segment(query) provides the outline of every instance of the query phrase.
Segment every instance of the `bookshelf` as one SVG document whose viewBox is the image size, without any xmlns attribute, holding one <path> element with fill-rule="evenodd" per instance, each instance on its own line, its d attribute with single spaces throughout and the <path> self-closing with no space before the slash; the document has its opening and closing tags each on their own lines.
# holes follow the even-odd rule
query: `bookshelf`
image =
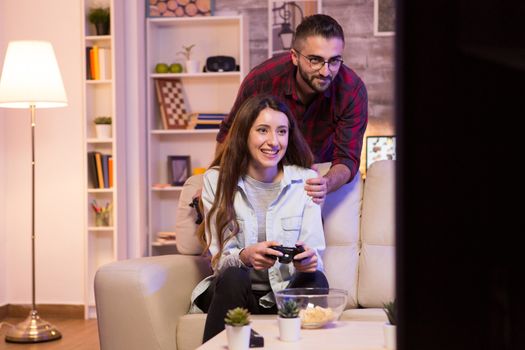
<svg viewBox="0 0 525 350">
<path fill-rule="evenodd" d="M 85 170 L 85 193 L 84 197 L 85 209 L 84 237 L 85 241 L 84 300 L 84 318 L 96 318 L 96 311 L 94 293 L 94 277 L 97 270 L 101 265 L 127 257 L 126 242 L 126 227 L 125 214 L 126 210 L 125 171 L 125 148 L 124 121 L 125 117 L 123 67 L 115 62 L 123 62 L 124 32 L 123 24 L 124 0 L 82 0 L 81 5 L 81 13 L 83 52 L 83 110 Z M 111 26 L 109 35 L 97 35 L 95 28 L 87 19 L 89 9 L 98 5 L 110 8 L 110 20 Z M 104 185 L 99 186 L 90 166 L 90 158 L 88 154 L 97 152 L 112 158 L 106 162 L 106 177 L 102 173 Z M 96 134 L 94 119 L 99 116 L 111 116 L 112 120 L 110 135 L 102 138 Z M 90 48 L 97 47 L 106 53 L 100 55 L 102 74 L 94 76 L 91 66 L 92 56 L 88 57 Z M 101 209 L 98 219 L 93 208 L 95 202 Z"/>
<path fill-rule="evenodd" d="M 152 17 L 146 19 L 146 27 L 147 111 L 146 115 L 147 121 L 148 230 L 149 254 L 154 255 L 177 253 L 176 244 L 157 244 L 156 239 L 158 232 L 173 232 L 176 224 L 176 209 L 179 204 L 180 186 L 169 186 L 167 157 L 171 155 L 189 155 L 191 169 L 208 167 L 213 157 L 215 149 L 215 139 L 218 129 L 165 129 L 162 122 L 155 84 L 155 79 L 181 79 L 186 113 L 228 113 L 235 99 L 239 87 L 248 70 L 248 24 L 241 14 L 232 16 L 167 17 Z M 187 46 L 195 44 L 192 53 L 192 59 L 200 61 L 200 71 L 195 73 L 155 73 L 156 63 L 180 63 L 184 66 L 184 57 L 177 53 L 183 50 L 182 46 Z M 232 56 L 239 67 L 239 71 L 215 72 L 202 72 L 202 68 L 209 56 Z"/>
</svg>

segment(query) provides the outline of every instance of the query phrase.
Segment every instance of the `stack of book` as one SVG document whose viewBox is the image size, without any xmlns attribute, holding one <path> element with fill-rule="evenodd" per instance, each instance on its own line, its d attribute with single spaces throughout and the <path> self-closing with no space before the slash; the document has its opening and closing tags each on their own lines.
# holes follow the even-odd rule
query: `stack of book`
<svg viewBox="0 0 525 350">
<path fill-rule="evenodd" d="M 97 44 L 92 46 L 86 47 L 86 64 L 87 80 L 111 80 L 111 49 L 109 48 L 99 47 Z"/>
<path fill-rule="evenodd" d="M 193 113 L 190 118 L 190 122 L 188 128 L 199 129 L 219 129 L 221 122 L 227 117 L 227 113 Z"/>
<path fill-rule="evenodd" d="M 113 159 L 111 155 L 105 154 L 96 151 L 88 152 L 88 162 L 89 176 L 92 188 L 109 188 L 113 187 Z"/>
</svg>

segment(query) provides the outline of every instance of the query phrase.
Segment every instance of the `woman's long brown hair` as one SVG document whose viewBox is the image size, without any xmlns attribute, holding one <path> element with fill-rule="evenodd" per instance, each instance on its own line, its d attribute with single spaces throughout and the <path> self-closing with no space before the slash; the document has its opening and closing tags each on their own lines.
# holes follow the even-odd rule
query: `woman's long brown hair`
<svg viewBox="0 0 525 350">
<path fill-rule="evenodd" d="M 239 179 L 247 173 L 248 165 L 251 157 L 247 145 L 250 129 L 262 110 L 269 108 L 283 113 L 287 116 L 289 124 L 289 137 L 287 149 L 280 165 L 295 165 L 307 168 L 311 167 L 314 159 L 310 149 L 297 126 L 296 120 L 287 105 L 274 96 L 263 94 L 249 97 L 238 110 L 221 151 L 217 154 L 209 168 L 219 166 L 219 174 L 215 198 L 212 207 L 199 227 L 197 234 L 204 248 L 204 254 L 208 251 L 211 241 L 211 237 L 207 240 L 205 226 L 210 227 L 213 223 L 217 229 L 219 245 L 219 251 L 212 259 L 212 265 L 216 266 L 223 251 L 224 246 L 227 241 L 238 234 L 239 229 L 234 208 L 234 198 L 237 191 Z M 211 222 L 212 215 L 216 213 L 215 222 Z M 231 234 L 225 234 L 229 230 Z"/>
</svg>

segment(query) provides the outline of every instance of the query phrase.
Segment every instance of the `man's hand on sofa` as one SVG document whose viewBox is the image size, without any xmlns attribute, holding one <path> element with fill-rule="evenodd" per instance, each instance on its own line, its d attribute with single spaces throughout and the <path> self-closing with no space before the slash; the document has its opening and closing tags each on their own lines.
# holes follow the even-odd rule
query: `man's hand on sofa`
<svg viewBox="0 0 525 350">
<path fill-rule="evenodd" d="M 279 245 L 279 243 L 275 241 L 264 241 L 249 246 L 241 250 L 239 257 L 243 263 L 247 266 L 253 267 L 256 270 L 264 270 L 269 268 L 275 264 L 276 260 L 267 255 L 280 256 L 283 254 L 281 252 L 274 250 L 268 247 Z"/>
<path fill-rule="evenodd" d="M 298 241 L 295 246 L 302 246 L 305 251 L 295 256 L 293 262 L 295 269 L 299 272 L 313 272 L 317 270 L 317 266 L 318 260 L 316 252 L 312 249 L 307 246 L 302 242 Z"/>
</svg>

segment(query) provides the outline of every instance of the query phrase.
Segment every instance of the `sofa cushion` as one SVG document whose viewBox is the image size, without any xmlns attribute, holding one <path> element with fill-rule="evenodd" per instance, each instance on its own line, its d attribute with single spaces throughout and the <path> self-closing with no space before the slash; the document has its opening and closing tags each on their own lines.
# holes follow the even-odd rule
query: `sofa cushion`
<svg viewBox="0 0 525 350">
<path fill-rule="evenodd" d="M 202 189 L 203 183 L 203 175 L 201 174 L 190 176 L 184 184 L 179 197 L 178 206 L 176 210 L 176 222 L 175 226 L 177 250 L 182 254 L 191 255 L 202 254 L 202 247 L 196 235 L 198 224 L 196 224 L 197 214 L 196 208 L 189 206 L 198 190 Z"/>
<path fill-rule="evenodd" d="M 348 295 L 347 308 L 352 308 L 357 307 L 357 284 L 358 276 L 360 213 L 361 207 L 362 185 L 361 175 L 358 173 L 350 183 L 344 185 L 334 192 L 328 194 L 323 205 L 323 225 L 325 233 L 326 243 L 326 248 L 323 258 L 326 274 L 331 288 L 347 289 Z"/>
<path fill-rule="evenodd" d="M 361 307 L 375 308 L 381 308 L 384 303 L 394 299 L 395 293 L 395 161 L 391 160 L 375 161 L 368 170 L 364 186 L 361 226 L 361 253 L 359 262 L 358 303 Z"/>
</svg>

